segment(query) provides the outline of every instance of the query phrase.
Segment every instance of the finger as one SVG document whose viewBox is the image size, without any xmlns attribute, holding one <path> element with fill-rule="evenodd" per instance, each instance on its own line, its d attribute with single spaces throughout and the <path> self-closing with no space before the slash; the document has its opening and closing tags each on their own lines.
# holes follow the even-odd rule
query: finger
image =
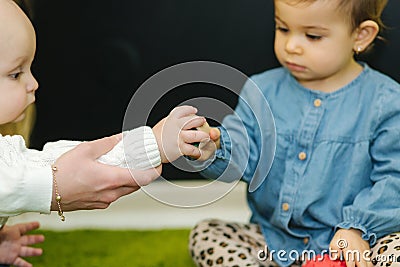
<svg viewBox="0 0 400 267">
<path fill-rule="evenodd" d="M 161 174 L 161 165 L 157 167 L 146 170 L 137 170 L 122 168 L 114 166 L 109 166 L 104 164 L 98 163 L 100 167 L 98 168 L 99 172 L 99 177 L 100 184 L 104 185 L 106 189 L 115 189 L 121 187 L 131 187 L 134 191 L 138 190 L 140 186 L 143 186 L 143 184 L 147 184 L 152 181 L 158 178 Z"/>
<path fill-rule="evenodd" d="M 121 197 L 129 194 L 133 192 L 138 190 L 140 187 L 136 187 L 136 189 L 135 189 L 131 187 L 119 187 L 119 188 L 102 191 L 102 192 L 98 194 L 98 202 L 94 203 L 92 203 L 91 207 L 102 209 L 106 208 L 112 203 L 119 199 Z"/>
<path fill-rule="evenodd" d="M 138 187 L 121 187 L 117 189 L 116 190 L 116 194 L 119 196 L 113 201 L 111 202 L 113 202 L 123 196 L 125 196 L 137 191 L 138 190 L 140 189 L 140 186 L 136 186 Z"/>
<path fill-rule="evenodd" d="M 19 257 L 13 262 L 13 266 L 18 267 L 32 267 L 33 265 L 23 259 Z"/>
<path fill-rule="evenodd" d="M 183 144 L 181 147 L 181 153 L 184 155 L 189 156 L 195 158 L 199 158 L 201 156 L 201 152 L 199 148 L 198 148 L 193 145 L 187 144 Z"/>
<path fill-rule="evenodd" d="M 330 252 L 339 252 L 341 251 L 338 247 L 336 243 L 337 242 L 331 242 L 329 248 Z"/>
<path fill-rule="evenodd" d="M 19 256 L 22 257 L 27 257 L 38 256 L 42 255 L 43 251 L 41 248 L 37 248 L 25 246 L 22 246 L 20 250 Z"/>
<path fill-rule="evenodd" d="M 35 221 L 36 222 L 32 222 L 17 224 L 17 228 L 18 227 L 20 233 L 23 234 L 24 234 L 30 231 L 38 229 L 40 226 L 39 222 Z"/>
<path fill-rule="evenodd" d="M 95 166 L 93 169 L 95 171 L 94 176 L 98 178 L 94 181 L 97 185 L 101 187 L 100 189 L 111 189 L 116 188 L 122 186 L 136 186 L 132 182 L 132 176 L 129 169 L 116 166 L 112 166 L 108 165 L 98 162 L 94 162 Z"/>
<path fill-rule="evenodd" d="M 355 263 L 354 259 L 351 259 L 347 257 L 347 259 L 345 256 L 346 266 L 347 267 L 355 267 Z M 360 267 L 362 266 L 357 266 Z"/>
<path fill-rule="evenodd" d="M 355 250 L 359 252 L 357 256 L 357 259 L 356 266 L 361 267 L 371 267 L 372 265 L 370 257 L 370 252 L 369 245 L 367 250 L 365 250 L 361 249 Z M 366 253 L 367 251 L 367 255 Z"/>
<path fill-rule="evenodd" d="M 31 245 L 39 243 L 42 243 L 45 239 L 44 235 L 25 235 L 21 237 L 20 242 L 21 240 L 21 245 Z"/>
<path fill-rule="evenodd" d="M 340 260 L 341 258 L 342 253 L 341 252 L 336 245 L 331 243 L 331 246 L 329 248 L 329 255 L 332 260 Z"/>
<path fill-rule="evenodd" d="M 340 247 L 338 247 L 340 252 L 341 252 L 342 257 L 341 258 L 345 260 L 346 264 L 346 267 L 355 267 L 356 265 L 356 260 L 357 260 L 354 254 L 350 252 L 352 251 L 348 249 L 340 249 Z"/>
<path fill-rule="evenodd" d="M 183 105 L 185 106 L 180 106 L 175 108 L 170 112 L 170 116 L 172 116 L 176 118 L 179 118 L 184 117 L 190 115 L 196 114 L 198 110 L 194 107 L 187 105 Z"/>
<path fill-rule="evenodd" d="M 208 142 L 210 139 L 208 134 L 202 131 L 190 130 L 186 130 L 184 131 L 180 132 L 182 140 L 186 143 L 204 142 Z"/>
<path fill-rule="evenodd" d="M 185 117 L 180 119 L 180 125 L 183 125 L 182 128 L 184 130 L 195 128 L 199 128 L 206 124 L 206 120 L 204 117 L 198 116 L 191 116 L 189 117 Z M 207 131 L 206 127 L 204 127 L 204 131 Z"/>
<path fill-rule="evenodd" d="M 219 129 L 217 128 L 211 128 L 210 131 L 210 138 L 214 141 L 220 138 L 220 134 L 221 134 Z"/>
<path fill-rule="evenodd" d="M 92 202 L 88 202 L 86 201 L 81 203 L 79 210 L 90 210 L 101 209 L 105 209 L 109 207 L 110 203 L 111 202 L 106 203 L 108 202 L 97 200 L 99 201 Z M 62 210 L 67 211 L 75 211 L 76 209 L 77 208 L 72 208 L 66 207 L 68 208 Z"/>
<path fill-rule="evenodd" d="M 159 177 L 160 177 L 162 169 L 162 165 L 161 165 L 156 168 L 145 170 L 130 170 L 134 181 L 140 186 L 144 186 L 147 185 L 155 180 Z"/>
<path fill-rule="evenodd" d="M 112 136 L 103 138 L 96 140 L 80 144 L 77 148 L 85 146 L 87 150 L 87 153 L 94 159 L 96 159 L 110 151 L 121 140 L 122 135 L 118 134 Z"/>
<path fill-rule="evenodd" d="M 367 262 L 367 266 L 369 267 L 373 267 L 374 266 L 370 258 L 369 258 Z"/>
<path fill-rule="evenodd" d="M 368 267 L 368 265 L 366 261 L 361 257 L 360 261 L 356 262 L 355 263 L 356 266 L 361 267 Z"/>
<path fill-rule="evenodd" d="M 210 132 L 211 128 L 207 122 L 206 120 L 205 123 L 202 125 L 198 127 L 197 126 L 197 130 L 202 131 L 208 134 L 210 134 Z"/>
<path fill-rule="evenodd" d="M 121 197 L 132 193 L 140 189 L 141 186 L 147 185 L 153 181 L 161 175 L 161 169 L 162 171 L 161 164 L 159 167 L 152 169 L 142 171 L 140 170 L 131 170 L 132 174 L 129 182 L 133 185 L 125 186 L 119 186 L 115 188 L 107 190 L 102 192 L 99 198 L 99 202 L 94 203 L 94 207 L 102 209 L 107 208 L 111 203 L 115 201 Z"/>
</svg>

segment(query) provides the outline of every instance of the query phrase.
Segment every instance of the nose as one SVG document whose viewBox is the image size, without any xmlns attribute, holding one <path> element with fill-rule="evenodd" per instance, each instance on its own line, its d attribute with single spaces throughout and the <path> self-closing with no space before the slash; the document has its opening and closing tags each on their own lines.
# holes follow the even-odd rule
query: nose
<svg viewBox="0 0 400 267">
<path fill-rule="evenodd" d="M 298 36 L 289 36 L 286 41 L 285 47 L 285 51 L 290 54 L 301 54 L 303 50 L 302 51 L 301 44 L 299 38 L 296 37 Z"/>
<path fill-rule="evenodd" d="M 34 92 L 38 89 L 39 85 L 36 79 L 31 72 L 30 74 L 29 72 L 29 79 L 27 83 L 27 92 L 29 93 Z"/>
</svg>

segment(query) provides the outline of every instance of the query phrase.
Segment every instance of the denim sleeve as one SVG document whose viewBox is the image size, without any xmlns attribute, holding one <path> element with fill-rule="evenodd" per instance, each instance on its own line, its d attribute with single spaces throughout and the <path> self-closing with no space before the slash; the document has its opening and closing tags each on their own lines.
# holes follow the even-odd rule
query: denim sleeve
<svg viewBox="0 0 400 267">
<path fill-rule="evenodd" d="M 361 230 L 363 234 L 362 238 L 369 241 L 371 245 L 375 244 L 376 240 L 381 237 L 400 230 L 400 128 L 400 90 L 393 90 L 392 93 L 388 93 L 381 96 L 380 106 L 376 109 L 379 115 L 377 122 L 377 126 L 370 147 L 370 153 L 373 166 L 370 177 L 373 184 L 371 187 L 366 188 L 357 195 L 352 205 L 344 207 L 343 212 L 344 221 L 337 226 L 337 228 L 355 228 Z"/>
<path fill-rule="evenodd" d="M 216 179 L 218 177 L 224 181 L 234 181 L 242 178 L 244 181 L 249 182 L 256 176 L 260 176 L 259 180 L 263 180 L 268 173 L 269 168 L 272 163 L 275 146 L 275 126 L 270 109 L 265 96 L 251 79 L 245 85 L 239 98 L 237 106 L 234 113 L 224 118 L 221 129 L 221 149 L 217 150 L 215 159 L 211 165 L 201 173 L 203 176 Z M 266 150 L 271 153 L 265 153 Z"/>
</svg>

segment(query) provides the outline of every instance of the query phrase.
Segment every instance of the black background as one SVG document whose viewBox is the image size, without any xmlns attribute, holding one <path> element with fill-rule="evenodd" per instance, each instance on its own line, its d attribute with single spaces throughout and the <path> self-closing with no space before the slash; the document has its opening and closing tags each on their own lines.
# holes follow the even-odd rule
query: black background
<svg viewBox="0 0 400 267">
<path fill-rule="evenodd" d="M 205 0 L 201 1 L 185 0 L 152 0 L 148 1 L 114 0 L 55 1 L 35 0 L 33 22 L 37 32 L 37 55 L 33 68 L 41 88 L 37 92 L 37 120 L 32 139 L 32 147 L 40 149 L 45 142 L 62 139 L 83 140 L 90 140 L 120 132 L 126 108 L 136 89 L 147 79 L 164 68 L 187 61 L 208 60 L 227 64 L 249 75 L 253 74 L 278 66 L 273 51 L 273 6 L 271 0 Z M 383 21 L 392 28 L 385 33 L 388 43 L 377 42 L 373 53 L 364 58 L 370 65 L 386 73 L 400 82 L 400 36 L 398 12 L 400 8 L 400 1 L 391 0 L 385 12 Z M 237 104 L 236 96 L 207 84 L 196 84 L 176 89 L 159 101 L 146 124 L 152 126 L 175 106 L 187 99 L 198 96 L 206 96 L 222 100 L 233 108 Z M 165 168 L 164 176 L 168 178 L 197 178 L 197 175 L 179 171 L 170 166 Z"/>
</svg>

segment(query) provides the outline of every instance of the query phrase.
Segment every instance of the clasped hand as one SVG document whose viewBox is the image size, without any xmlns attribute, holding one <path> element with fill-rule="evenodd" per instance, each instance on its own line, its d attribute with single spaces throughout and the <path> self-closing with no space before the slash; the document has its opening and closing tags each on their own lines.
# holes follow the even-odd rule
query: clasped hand
<svg viewBox="0 0 400 267">
<path fill-rule="evenodd" d="M 343 258 L 346 262 L 346 267 L 372 267 L 371 260 L 368 258 L 370 254 L 370 247 L 368 242 L 361 237 L 362 234 L 360 230 L 354 229 L 339 229 L 335 234 L 330 244 L 331 258 Z"/>
</svg>

